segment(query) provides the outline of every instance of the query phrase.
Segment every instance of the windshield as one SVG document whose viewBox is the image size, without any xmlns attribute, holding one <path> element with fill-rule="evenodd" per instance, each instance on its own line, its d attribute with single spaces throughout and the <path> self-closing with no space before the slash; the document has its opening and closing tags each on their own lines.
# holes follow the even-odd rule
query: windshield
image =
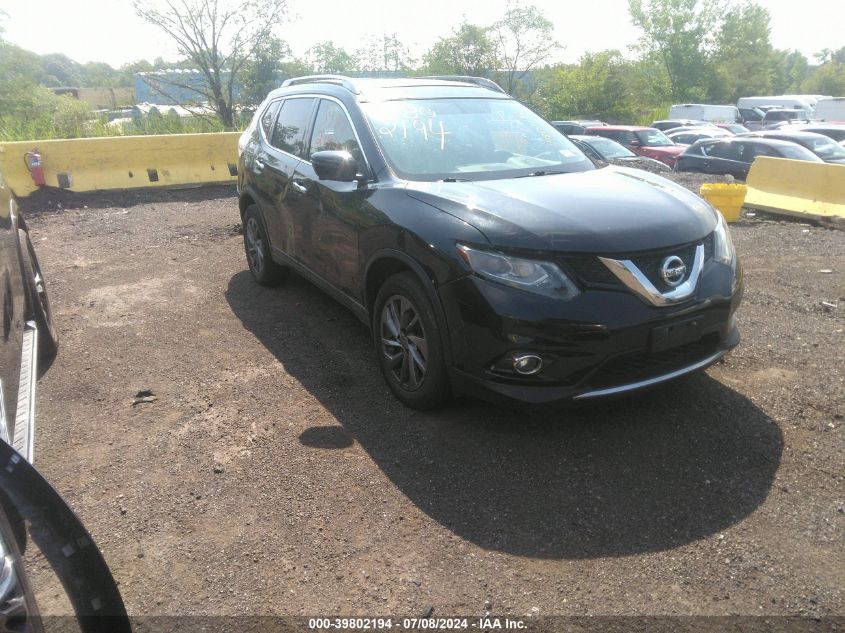
<svg viewBox="0 0 845 633">
<path fill-rule="evenodd" d="M 845 158 L 845 148 L 826 137 L 819 139 L 812 139 L 809 144 L 809 149 L 823 159 L 827 160 L 834 159 L 841 159 Z"/>
<path fill-rule="evenodd" d="M 637 155 L 613 140 L 595 137 L 584 142 L 592 147 L 605 159 L 616 159 L 621 158 L 636 157 Z"/>
<path fill-rule="evenodd" d="M 845 128 L 840 130 L 832 129 L 825 129 L 803 128 L 807 131 L 811 131 L 817 133 L 822 134 L 838 142 L 845 141 Z"/>
<path fill-rule="evenodd" d="M 668 146 L 674 145 L 673 141 L 666 136 L 663 132 L 655 129 L 639 131 L 635 133 L 643 146 L 653 147 Z"/>
<path fill-rule="evenodd" d="M 798 145 L 794 145 L 790 146 L 782 146 L 778 148 L 783 157 L 800 160 L 807 160 L 817 162 L 821 162 L 821 160 L 818 156 L 802 146 Z"/>
<path fill-rule="evenodd" d="M 374 134 L 388 162 L 401 178 L 429 181 L 445 179 L 463 180 L 505 178 L 526 175 L 590 170 L 593 165 L 576 146 L 547 122 L 524 106 L 513 100 L 466 98 L 391 101 L 361 104 Z"/>
</svg>

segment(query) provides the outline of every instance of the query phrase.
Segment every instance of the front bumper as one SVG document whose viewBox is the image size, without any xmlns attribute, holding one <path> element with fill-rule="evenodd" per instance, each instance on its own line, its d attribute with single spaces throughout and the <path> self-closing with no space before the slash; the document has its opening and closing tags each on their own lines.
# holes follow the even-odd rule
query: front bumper
<svg viewBox="0 0 845 633">
<path fill-rule="evenodd" d="M 647 388 L 708 367 L 739 343 L 740 336 L 733 317 L 743 293 L 742 269 L 738 264 L 735 282 L 731 267 L 710 262 L 702 274 L 694 298 L 679 305 L 667 307 L 650 306 L 627 290 L 589 289 L 571 301 L 560 301 L 516 290 L 471 275 L 442 286 L 439 291 L 446 314 L 452 357 L 450 373 L 453 392 L 498 402 L 511 401 L 543 405 L 572 400 L 587 400 Z M 534 376 L 521 376 L 509 370 L 507 360 L 514 354 L 533 353 L 543 358 L 543 369 Z M 666 340 L 666 331 L 687 328 L 684 336 Z"/>
</svg>

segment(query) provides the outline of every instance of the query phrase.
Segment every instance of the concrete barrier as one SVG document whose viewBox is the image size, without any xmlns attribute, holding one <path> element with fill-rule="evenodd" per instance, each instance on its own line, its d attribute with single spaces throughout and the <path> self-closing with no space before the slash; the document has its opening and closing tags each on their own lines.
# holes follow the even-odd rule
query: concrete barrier
<svg viewBox="0 0 845 633">
<path fill-rule="evenodd" d="M 237 181 L 237 148 L 238 132 L 223 133 L 133 136 L 0 143 L 0 170 L 12 191 L 18 196 L 26 196 L 38 189 L 31 177 L 24 158 L 27 152 L 37 149 L 41 155 L 46 185 L 78 191 L 232 182 Z"/>
<path fill-rule="evenodd" d="M 745 206 L 771 212 L 802 216 L 833 217 L 845 218 L 845 165 L 818 163 L 796 160 L 766 157 L 760 157 L 754 161 L 746 181 L 747 187 Z"/>
</svg>

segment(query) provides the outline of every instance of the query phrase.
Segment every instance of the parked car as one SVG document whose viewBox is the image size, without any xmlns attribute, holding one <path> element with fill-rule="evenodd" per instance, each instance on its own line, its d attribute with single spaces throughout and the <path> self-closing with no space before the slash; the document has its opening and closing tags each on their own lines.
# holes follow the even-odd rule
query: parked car
<svg viewBox="0 0 845 633">
<path fill-rule="evenodd" d="M 740 121 L 745 127 L 752 131 L 761 129 L 762 125 L 762 121 L 765 114 L 765 111 L 759 107 L 739 107 Z"/>
<path fill-rule="evenodd" d="M 803 110 L 795 110 L 778 108 L 767 110 L 761 122 L 762 129 L 773 129 L 788 124 L 792 124 L 798 122 L 810 122 L 807 113 Z"/>
<path fill-rule="evenodd" d="M 739 98 L 737 102 L 737 106 L 740 110 L 744 108 L 759 108 L 763 109 L 770 108 L 801 110 L 808 114 L 812 112 L 814 104 L 817 102 L 817 96 L 809 95 L 780 95 L 778 96 L 756 96 Z"/>
<path fill-rule="evenodd" d="M 786 128 L 782 128 L 777 130 L 754 132 L 742 136 L 749 138 L 767 138 L 793 142 L 804 147 L 826 162 L 840 164 L 845 164 L 845 147 L 837 143 L 833 139 L 821 134 L 805 131 L 799 131 Z"/>
<path fill-rule="evenodd" d="M 49 593 L 51 598 L 59 598 L 63 587 L 67 600 L 78 617 L 75 627 L 66 617 L 57 627 L 63 630 L 77 630 L 83 633 L 129 633 L 131 629 L 117 586 L 100 552 L 83 526 L 67 505 L 34 467 L 35 392 L 38 373 L 57 351 L 58 341 L 46 287 L 25 221 L 0 172 L 0 272 L 3 313 L 3 335 L 0 339 L 0 626 L 3 631 L 40 631 L 44 629 L 36 597 Z M 39 561 L 37 575 L 29 573 L 35 561 Z M 40 564 L 44 560 L 53 570 L 52 575 Z"/>
<path fill-rule="evenodd" d="M 642 168 L 652 172 L 671 171 L 669 167 L 660 161 L 635 154 L 627 148 L 612 140 L 598 136 L 580 135 L 573 135 L 568 138 L 589 158 L 594 161 L 599 161 L 616 165 L 637 168 Z"/>
<path fill-rule="evenodd" d="M 703 127 L 715 127 L 715 124 L 706 121 L 693 119 L 668 119 L 666 120 L 654 121 L 650 127 L 663 131 L 664 133 L 669 130 L 684 127 L 694 127 L 698 128 Z"/>
<path fill-rule="evenodd" d="M 268 95 L 239 142 L 239 203 L 247 264 L 255 281 L 266 286 L 281 282 L 287 269 L 296 271 L 348 307 L 372 331 L 377 362 L 392 393 L 407 406 L 423 409 L 442 403 L 452 393 L 539 404 L 620 394 L 653 385 L 707 367 L 740 341 L 733 315 L 742 295 L 742 274 L 722 216 L 698 196 L 658 175 L 616 167 L 597 169 L 571 141 L 512 97 L 479 86 L 418 79 L 351 79 L 344 77 L 305 77 L 289 80 Z"/>
<path fill-rule="evenodd" d="M 737 107 L 732 105 L 694 104 L 677 104 L 670 107 L 669 116 L 672 119 L 681 119 L 685 118 L 713 122 L 725 122 L 732 123 L 739 120 L 740 115 Z"/>
<path fill-rule="evenodd" d="M 26 223 L 8 187 L 0 173 L 0 272 L 3 313 L 3 335 L 0 347 L 0 440 L 7 442 L 30 462 L 33 458 L 34 419 L 36 382 L 39 374 L 39 362 L 49 361 L 57 352 L 58 338 L 46 286 Z"/>
<path fill-rule="evenodd" d="M 746 133 L 750 131 L 747 127 L 741 124 L 737 123 L 732 124 L 728 123 L 716 123 L 717 127 L 727 130 L 734 134 L 739 134 Z"/>
<path fill-rule="evenodd" d="M 710 138 L 726 138 L 734 135 L 728 131 L 716 127 L 712 128 L 679 128 L 672 130 L 666 132 L 667 137 L 671 139 L 675 144 L 688 146 L 699 140 Z"/>
<path fill-rule="evenodd" d="M 572 120 L 570 121 L 551 121 L 551 123 L 557 130 L 566 135 L 579 134 L 584 134 L 584 131 L 589 127 L 603 126 L 607 125 L 606 123 L 598 120 Z"/>
<path fill-rule="evenodd" d="M 744 181 L 753 162 L 758 156 L 765 156 L 822 162 L 820 158 L 805 148 L 795 143 L 772 139 L 733 136 L 729 138 L 705 140 L 699 141 L 687 148 L 678 160 L 676 171 L 729 175 Z"/>
<path fill-rule="evenodd" d="M 804 124 L 796 126 L 790 126 L 790 129 L 798 130 L 816 133 L 824 135 L 841 144 L 845 144 L 845 124 L 821 123 L 817 123 Z"/>
<path fill-rule="evenodd" d="M 628 148 L 636 154 L 659 160 L 673 168 L 678 155 L 683 151 L 683 147 L 676 145 L 662 132 L 654 128 L 639 126 L 606 126 L 589 128 L 584 132 L 588 135 L 596 135 L 614 140 Z"/>
</svg>

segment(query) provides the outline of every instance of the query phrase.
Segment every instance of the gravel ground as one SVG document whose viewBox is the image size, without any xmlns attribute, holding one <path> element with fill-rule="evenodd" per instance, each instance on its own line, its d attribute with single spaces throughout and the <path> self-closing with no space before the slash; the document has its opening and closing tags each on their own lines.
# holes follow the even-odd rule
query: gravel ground
<svg viewBox="0 0 845 633">
<path fill-rule="evenodd" d="M 671 386 L 619 402 L 551 414 L 518 414 L 472 401 L 459 401 L 435 413 L 416 413 L 392 399 L 376 368 L 367 331 L 351 314 L 299 277 L 270 290 L 252 283 L 244 262 L 234 190 L 221 187 L 184 191 L 158 191 L 36 198 L 28 202 L 29 222 L 50 288 L 62 339 L 61 351 L 38 387 L 37 465 L 83 518 L 113 570 L 132 615 L 183 614 L 409 614 L 572 614 L 829 615 L 845 613 L 845 554 L 843 550 L 843 330 L 845 326 L 845 232 L 754 217 L 731 227 L 746 268 L 747 290 L 738 318 L 745 341 L 724 363 Z"/>
</svg>

